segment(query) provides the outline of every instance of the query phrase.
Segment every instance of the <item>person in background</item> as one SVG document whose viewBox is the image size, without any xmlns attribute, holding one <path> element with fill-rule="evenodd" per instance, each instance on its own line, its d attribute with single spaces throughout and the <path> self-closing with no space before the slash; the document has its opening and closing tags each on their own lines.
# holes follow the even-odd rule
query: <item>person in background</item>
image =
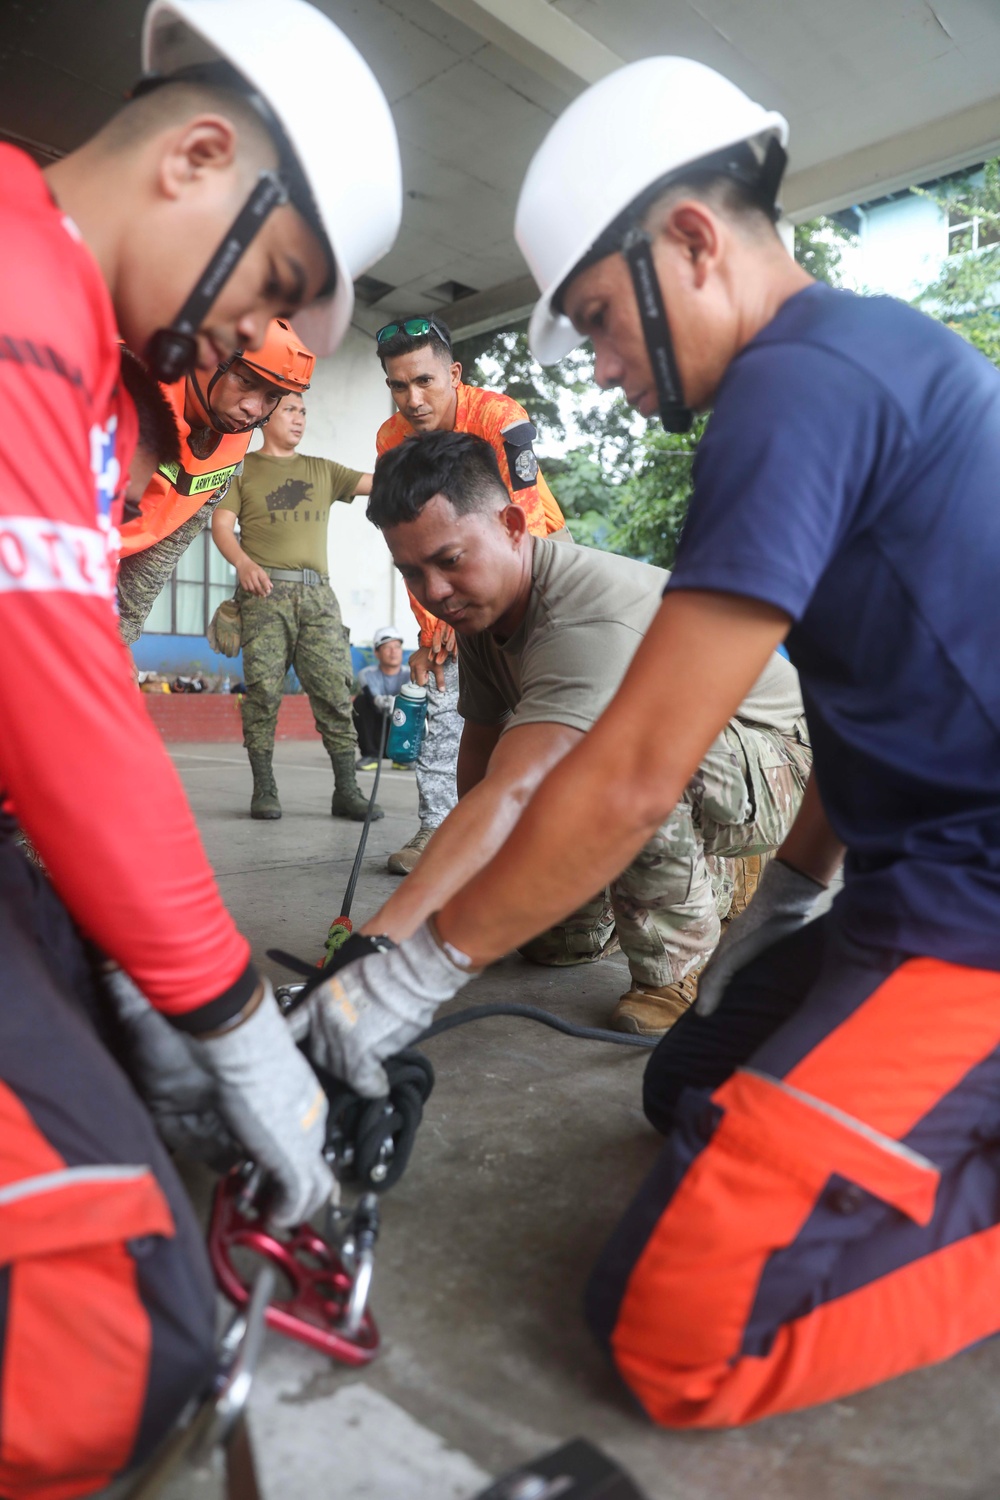
<svg viewBox="0 0 1000 1500">
<path fill-rule="evenodd" d="M 399 692 L 405 677 L 402 659 L 402 636 L 391 626 L 383 626 L 376 630 L 373 639 L 373 648 L 377 659 L 376 663 L 363 667 L 358 675 L 358 689 L 353 706 L 353 718 L 361 754 L 357 769 L 372 772 L 377 766 L 384 716 L 391 711 L 393 698 Z"/>
<path fill-rule="evenodd" d="M 357 741 L 351 711 L 352 669 L 348 636 L 328 574 L 328 533 L 332 504 L 370 493 L 371 475 L 322 458 L 297 453 L 306 429 L 306 405 L 301 394 L 283 398 L 264 431 L 263 447 L 246 458 L 244 468 L 214 512 L 211 529 L 215 545 L 237 571 L 245 694 L 241 700 L 244 740 L 254 780 L 250 816 L 259 820 L 276 820 L 283 815 L 273 771 L 274 738 L 286 674 L 293 666 L 310 702 L 317 728 L 331 761 L 335 782 L 331 805 L 332 816 L 362 821 L 369 805 L 356 780 Z M 384 815 L 376 803 L 372 815 L 376 820 Z"/>
<path fill-rule="evenodd" d="M 261 349 L 252 352 L 242 349 L 219 365 L 207 381 L 196 371 L 159 389 L 179 441 L 178 453 L 158 458 L 143 487 L 137 491 L 135 463 L 127 492 L 122 524 L 118 592 L 120 627 L 123 640 L 130 646 L 140 637 L 147 617 L 177 563 L 208 522 L 234 476 L 240 472 L 254 430 L 265 425 L 284 394 L 307 391 L 315 360 L 285 319 L 273 319 Z M 149 410 L 151 398 L 146 392 L 145 405 Z"/>
<path fill-rule="evenodd" d="M 530 533 L 572 542 L 564 517 L 539 469 L 533 446 L 537 434 L 526 411 L 508 395 L 462 383 L 462 365 L 454 359 L 449 328 L 436 317 L 416 317 L 386 325 L 376 333 L 376 347 L 397 412 L 380 427 L 375 444 L 380 455 L 411 437 L 442 431 L 468 431 L 490 442 L 512 501 L 526 512 Z M 458 671 L 454 630 L 419 605 L 411 593 L 410 599 L 419 629 L 419 645 L 408 661 L 413 681 L 428 688 L 428 709 L 425 731 L 416 767 L 419 827 L 404 847 L 389 856 L 388 869 L 403 876 L 413 870 L 434 830 L 457 802 L 456 767 L 462 726 L 458 706 Z"/>
</svg>

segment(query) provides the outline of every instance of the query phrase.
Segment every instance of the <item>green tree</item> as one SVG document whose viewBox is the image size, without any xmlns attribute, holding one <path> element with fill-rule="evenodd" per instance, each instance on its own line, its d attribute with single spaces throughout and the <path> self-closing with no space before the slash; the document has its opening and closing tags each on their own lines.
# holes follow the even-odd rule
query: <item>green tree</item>
<svg viewBox="0 0 1000 1500">
<path fill-rule="evenodd" d="M 975 346 L 995 364 L 1000 367 L 1000 159 L 993 158 L 975 173 L 960 175 L 932 188 L 920 188 L 913 190 L 936 203 L 952 227 L 950 239 L 951 253 L 938 276 L 913 299 L 913 304 L 943 322 Z"/>
<path fill-rule="evenodd" d="M 545 464 L 545 475 L 564 513 L 571 533 L 576 541 L 606 550 L 612 550 L 610 542 L 621 489 L 621 481 L 598 461 L 591 444 L 584 444 L 568 452 L 563 458 L 548 459 Z"/>
<path fill-rule="evenodd" d="M 833 286 L 841 286 L 842 278 L 841 270 L 843 249 L 856 242 L 856 235 L 839 220 L 827 217 L 820 217 L 794 226 L 794 258 L 810 275 Z"/>
<path fill-rule="evenodd" d="M 620 487 L 612 515 L 608 545 L 611 550 L 666 568 L 673 564 L 691 497 L 693 458 L 708 418 L 698 417 L 688 434 L 672 434 L 651 423 L 640 439 L 632 473 Z"/>
</svg>

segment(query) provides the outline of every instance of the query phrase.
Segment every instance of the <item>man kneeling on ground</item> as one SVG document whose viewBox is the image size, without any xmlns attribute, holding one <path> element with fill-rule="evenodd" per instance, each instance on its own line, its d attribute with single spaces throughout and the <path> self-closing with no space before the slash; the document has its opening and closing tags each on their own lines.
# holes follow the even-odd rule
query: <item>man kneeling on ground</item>
<svg viewBox="0 0 1000 1500">
<path fill-rule="evenodd" d="M 464 721 L 458 764 L 459 803 L 435 833 L 419 865 L 365 929 L 404 939 L 488 862 L 509 834 L 539 782 L 590 728 L 612 698 L 659 605 L 668 574 L 643 562 L 582 547 L 566 547 L 528 533 L 523 510 L 511 502 L 489 443 L 457 431 L 410 439 L 377 462 L 367 516 L 382 530 L 403 579 L 420 604 L 454 628 L 459 642 L 460 708 Z M 589 904 L 521 951 L 538 961 L 557 964 L 587 961 L 609 950 L 614 932 L 628 960 L 633 986 L 618 1000 L 610 1024 L 643 1035 L 662 1035 L 692 1003 L 700 971 L 715 948 L 733 895 L 724 860 L 770 853 L 783 840 L 798 810 L 811 762 L 796 672 L 776 653 L 733 719 L 710 748 L 675 809 L 627 869 Z"/>
</svg>

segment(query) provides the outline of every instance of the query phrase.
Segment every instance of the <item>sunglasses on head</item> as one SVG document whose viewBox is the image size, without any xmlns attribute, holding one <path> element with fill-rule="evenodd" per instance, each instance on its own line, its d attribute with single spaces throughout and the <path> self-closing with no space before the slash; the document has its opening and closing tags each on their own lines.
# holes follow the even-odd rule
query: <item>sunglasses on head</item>
<svg viewBox="0 0 1000 1500">
<path fill-rule="evenodd" d="M 379 329 L 375 336 L 378 344 L 386 342 L 402 332 L 411 337 L 421 337 L 433 332 L 450 351 L 451 347 L 450 337 L 433 318 L 423 317 L 415 317 L 401 322 L 392 322 Z"/>
</svg>

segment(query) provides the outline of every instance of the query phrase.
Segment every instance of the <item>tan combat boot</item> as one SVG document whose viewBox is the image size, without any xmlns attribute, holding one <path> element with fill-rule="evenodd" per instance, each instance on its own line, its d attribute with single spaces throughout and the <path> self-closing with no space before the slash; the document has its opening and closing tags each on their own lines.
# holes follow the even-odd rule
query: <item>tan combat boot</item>
<svg viewBox="0 0 1000 1500">
<path fill-rule="evenodd" d="M 612 1029 L 647 1037 L 659 1037 L 665 1034 L 690 1007 L 697 996 L 700 968 L 685 976 L 681 981 L 658 987 L 637 983 L 619 999 L 610 1019 Z"/>
<path fill-rule="evenodd" d="M 392 874 L 407 875 L 414 869 L 435 830 L 429 827 L 421 826 L 408 842 L 397 852 L 390 854 L 387 861 L 387 868 Z"/>
<path fill-rule="evenodd" d="M 734 889 L 732 903 L 726 920 L 730 921 L 741 914 L 746 910 L 758 887 L 764 869 L 774 856 L 772 851 L 756 856 L 743 856 L 734 858 L 732 862 L 734 867 Z"/>
</svg>

